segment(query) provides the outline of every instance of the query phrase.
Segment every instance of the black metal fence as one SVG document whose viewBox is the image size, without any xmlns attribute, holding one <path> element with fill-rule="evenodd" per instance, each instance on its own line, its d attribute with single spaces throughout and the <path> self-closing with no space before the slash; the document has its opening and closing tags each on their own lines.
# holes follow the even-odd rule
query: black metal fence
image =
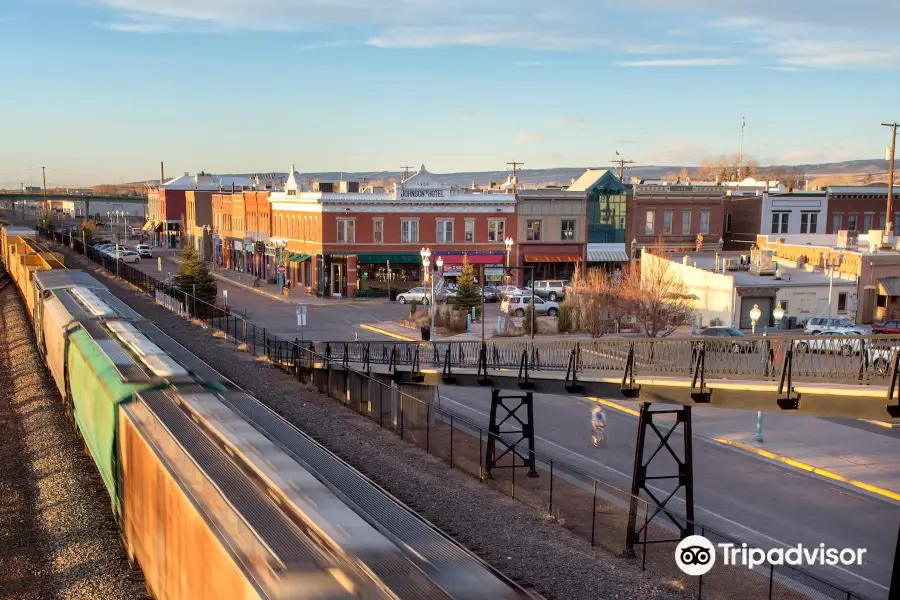
<svg viewBox="0 0 900 600">
<path fill-rule="evenodd" d="M 752 570 L 741 567 L 717 567 L 702 577 L 688 577 L 679 571 L 674 560 L 677 532 L 688 528 L 684 517 L 665 509 L 661 511 L 642 498 L 540 452 L 532 452 L 537 466 L 537 477 L 527 477 L 521 451 L 509 453 L 488 472 L 485 451 L 491 435 L 484 427 L 443 409 L 428 398 L 420 398 L 384 376 L 372 375 L 353 367 L 368 354 L 371 361 L 382 360 L 398 347 L 403 347 L 404 360 L 415 360 L 417 344 L 385 344 L 374 349 L 377 344 L 307 343 L 282 339 L 224 308 L 210 305 L 177 288 L 100 252 L 67 233 L 40 232 L 45 236 L 70 247 L 178 314 L 191 318 L 254 356 L 265 357 L 272 365 L 369 419 L 478 480 L 538 510 L 541 515 L 589 541 L 684 587 L 687 596 L 699 599 L 801 599 L 861 600 L 865 598 L 795 566 L 765 566 Z M 699 523 L 693 523 L 693 530 L 715 544 L 730 543 L 740 548 L 741 542 Z M 640 534 L 635 555 L 626 550 L 629 508 L 633 509 Z M 469 344 L 441 347 L 459 353 L 456 358 L 466 364 L 476 352 Z M 505 347 L 498 345 L 497 365 L 505 364 L 517 351 L 507 357 Z M 441 354 L 421 359 L 440 362 Z M 501 432 L 506 443 L 515 443 Z"/>
</svg>

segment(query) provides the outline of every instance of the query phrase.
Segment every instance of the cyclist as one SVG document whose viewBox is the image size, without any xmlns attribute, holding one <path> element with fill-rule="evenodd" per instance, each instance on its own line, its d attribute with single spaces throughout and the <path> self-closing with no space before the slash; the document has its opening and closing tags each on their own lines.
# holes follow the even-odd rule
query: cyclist
<svg viewBox="0 0 900 600">
<path fill-rule="evenodd" d="M 606 421 L 606 416 L 602 406 L 598 404 L 596 404 L 591 413 L 592 431 L 592 441 L 594 446 L 598 447 L 602 442 L 605 447 L 606 441 L 605 431 Z"/>
</svg>

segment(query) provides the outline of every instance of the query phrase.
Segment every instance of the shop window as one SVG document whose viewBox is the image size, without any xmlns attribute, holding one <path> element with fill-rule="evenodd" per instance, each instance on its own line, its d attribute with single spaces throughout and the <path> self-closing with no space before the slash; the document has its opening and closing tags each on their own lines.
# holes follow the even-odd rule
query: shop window
<svg viewBox="0 0 900 600">
<path fill-rule="evenodd" d="M 342 243 L 355 243 L 355 220 L 351 219 L 337 219 L 337 242 Z"/>
<path fill-rule="evenodd" d="M 542 220 L 526 220 L 526 241 L 541 241 L 541 232 Z"/>
<path fill-rule="evenodd" d="M 878 295 L 877 298 L 876 306 L 879 308 L 886 308 L 887 306 L 887 296 L 885 295 Z"/>
<path fill-rule="evenodd" d="M 837 310 L 839 313 L 846 312 L 847 308 L 847 303 L 848 295 L 846 292 L 838 293 L 838 301 Z"/>
<path fill-rule="evenodd" d="M 561 232 L 560 239 L 563 241 L 575 241 L 575 236 L 576 220 L 572 219 L 562 219 L 561 222 Z"/>
</svg>

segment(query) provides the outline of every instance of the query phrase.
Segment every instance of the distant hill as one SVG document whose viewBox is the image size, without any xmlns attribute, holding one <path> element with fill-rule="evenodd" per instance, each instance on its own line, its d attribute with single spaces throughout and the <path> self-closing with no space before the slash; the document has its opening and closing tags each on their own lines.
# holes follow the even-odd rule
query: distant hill
<svg viewBox="0 0 900 600">
<path fill-rule="evenodd" d="M 789 167 L 802 169 L 810 181 L 814 180 L 819 181 L 835 179 L 835 183 L 848 183 L 863 179 L 869 173 L 875 181 L 884 179 L 888 169 L 887 160 L 867 159 L 829 163 L 797 165 L 774 165 L 770 167 Z M 522 169 L 518 171 L 519 184 L 542 184 L 553 183 L 564 185 L 579 177 L 587 168 L 598 168 L 597 167 L 570 167 L 539 169 Z M 472 171 L 474 172 L 431 173 L 439 180 L 446 184 L 469 186 L 473 181 L 480 186 L 488 185 L 491 181 L 498 184 L 505 182 L 510 173 L 509 171 Z M 368 172 L 300 172 L 305 177 L 313 180 L 326 181 L 354 181 L 365 177 L 367 181 L 398 179 L 403 175 L 398 171 L 370 171 Z M 660 179 L 671 173 L 676 173 L 684 169 L 691 171 L 697 168 L 691 166 L 638 165 L 626 170 L 626 177 L 638 177 L 642 179 Z M 246 173 L 222 173 L 223 176 L 247 176 L 252 174 Z M 287 177 L 287 172 L 273 172 L 277 176 Z"/>
</svg>

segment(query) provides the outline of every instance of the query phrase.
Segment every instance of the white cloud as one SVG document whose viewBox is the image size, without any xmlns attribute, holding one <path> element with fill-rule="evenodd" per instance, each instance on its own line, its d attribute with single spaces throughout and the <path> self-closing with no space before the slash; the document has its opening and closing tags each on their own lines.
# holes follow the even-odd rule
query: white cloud
<svg viewBox="0 0 900 600">
<path fill-rule="evenodd" d="M 560 119 L 552 122 L 552 125 L 556 127 L 579 127 L 583 126 L 586 122 L 585 118 L 579 117 L 570 117 L 568 118 Z"/>
<path fill-rule="evenodd" d="M 358 42 L 343 40 L 332 40 L 330 41 L 326 41 L 303 44 L 297 47 L 297 50 L 302 51 L 310 51 L 328 48 L 344 47 L 357 44 Z"/>
<path fill-rule="evenodd" d="M 529 131 L 525 131 L 518 134 L 518 140 L 524 142 L 537 142 L 542 140 L 543 136 L 537 133 Z"/>
<path fill-rule="evenodd" d="M 481 112 L 478 109 L 470 107 L 463 107 L 458 109 L 458 114 L 466 116 L 470 116 L 478 114 Z"/>
<path fill-rule="evenodd" d="M 616 63 L 618 66 L 629 67 L 700 67 L 729 66 L 742 64 L 741 59 L 730 58 L 726 59 L 718 58 L 681 58 L 677 59 L 659 59 L 639 61 L 624 61 Z"/>
<path fill-rule="evenodd" d="M 896 24 L 900 19 L 900 2 L 889 0 L 856 0 L 851 9 L 837 0 L 684 0 L 633 0 L 627 8 L 641 25 L 628 24 L 628 13 L 622 17 L 621 35 L 589 34 L 605 24 L 606 9 L 623 10 L 612 0 L 559 0 L 549 5 L 543 0 L 391 0 L 148 0 L 87 0 L 114 11 L 102 26 L 118 31 L 149 33 L 189 30 L 214 31 L 242 29 L 261 31 L 311 31 L 324 41 L 300 46 L 307 50 L 347 44 L 327 40 L 330 35 L 382 48 L 424 48 L 452 46 L 521 48 L 554 53 L 604 50 L 624 55 L 646 55 L 646 60 L 619 62 L 627 67 L 687 67 L 747 65 L 825 69 L 900 68 L 900 44 L 896 37 Z M 517 62 L 516 66 L 548 66 L 555 62 L 540 56 Z M 687 43 L 659 43 L 666 38 Z"/>
</svg>

